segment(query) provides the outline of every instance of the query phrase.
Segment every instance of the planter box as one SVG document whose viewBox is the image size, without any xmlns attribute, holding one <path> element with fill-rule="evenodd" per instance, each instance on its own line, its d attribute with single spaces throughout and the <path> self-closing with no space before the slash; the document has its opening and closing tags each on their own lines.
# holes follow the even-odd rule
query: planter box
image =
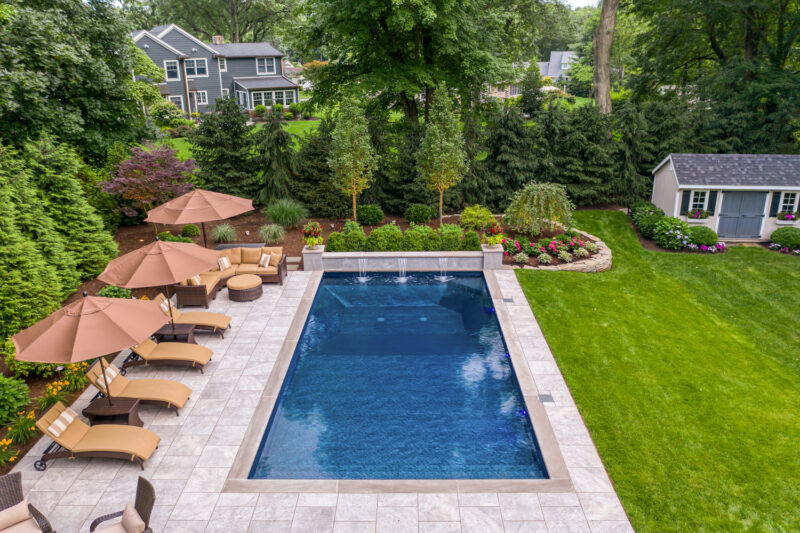
<svg viewBox="0 0 800 533">
<path fill-rule="evenodd" d="M 796 225 L 798 221 L 799 220 L 776 220 L 776 224 L 779 225 L 783 225 L 787 226 L 792 225 Z"/>
<path fill-rule="evenodd" d="M 441 251 L 419 252 L 404 251 L 396 252 L 325 252 L 325 245 L 319 245 L 310 250 L 306 245 L 303 250 L 303 260 L 304 270 L 317 270 L 337 272 L 358 272 L 363 268 L 371 272 L 398 272 L 400 259 L 405 259 L 407 271 L 424 271 L 439 272 L 446 260 L 446 270 L 451 271 L 475 271 L 500 269 L 502 265 L 502 247 L 482 245 L 482 251 Z"/>
<path fill-rule="evenodd" d="M 693 225 L 701 225 L 707 223 L 709 219 L 707 218 L 691 218 L 687 217 L 687 220 L 688 224 Z"/>
</svg>

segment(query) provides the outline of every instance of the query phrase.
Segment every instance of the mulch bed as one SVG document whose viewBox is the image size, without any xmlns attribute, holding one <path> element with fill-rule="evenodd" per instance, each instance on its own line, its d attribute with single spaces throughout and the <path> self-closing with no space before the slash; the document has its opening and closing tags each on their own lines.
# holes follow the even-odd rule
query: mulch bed
<svg viewBox="0 0 800 533">
<path fill-rule="evenodd" d="M 527 235 L 514 235 L 509 228 L 503 225 L 504 234 L 509 235 L 513 235 L 512 239 L 516 240 L 522 244 L 524 242 L 535 243 L 544 238 L 551 238 L 561 234 L 564 232 L 559 230 L 553 231 L 545 231 L 536 237 L 532 237 Z M 512 255 L 503 255 L 503 264 L 505 265 L 521 267 L 526 265 L 531 266 L 539 266 L 539 261 L 534 257 L 529 257 L 527 264 L 522 264 L 515 262 Z M 554 266 L 566 263 L 554 254 L 548 252 L 552 257 L 552 261 L 545 266 Z M 584 258 L 574 258 L 573 263 L 577 263 L 592 257 L 597 253 L 590 253 L 590 255 Z M 587 242 L 597 242 L 589 239 L 580 236 L 580 240 Z"/>
</svg>

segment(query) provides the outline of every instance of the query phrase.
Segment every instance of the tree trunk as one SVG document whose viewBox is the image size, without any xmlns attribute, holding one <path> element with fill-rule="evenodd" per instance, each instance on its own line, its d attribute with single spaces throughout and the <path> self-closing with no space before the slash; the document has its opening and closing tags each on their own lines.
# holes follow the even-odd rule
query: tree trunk
<svg viewBox="0 0 800 533">
<path fill-rule="evenodd" d="M 443 190 L 445 189 L 440 188 L 439 191 L 439 218 L 440 226 L 442 225 L 443 221 Z"/>
<path fill-rule="evenodd" d="M 610 96 L 610 63 L 611 49 L 613 41 L 616 13 L 620 0 L 603 0 L 599 23 L 594 33 L 594 93 L 595 101 L 601 113 L 607 115 L 611 113 L 612 107 Z"/>
<path fill-rule="evenodd" d="M 405 92 L 401 92 L 400 95 L 402 106 L 405 114 L 409 121 L 417 125 L 419 121 L 418 112 L 418 106 L 416 100 L 412 95 L 412 97 L 408 97 Z"/>
<path fill-rule="evenodd" d="M 357 208 L 356 199 L 357 193 L 356 195 L 355 187 L 353 190 L 352 199 L 353 219 L 355 221 L 357 221 Z"/>
</svg>

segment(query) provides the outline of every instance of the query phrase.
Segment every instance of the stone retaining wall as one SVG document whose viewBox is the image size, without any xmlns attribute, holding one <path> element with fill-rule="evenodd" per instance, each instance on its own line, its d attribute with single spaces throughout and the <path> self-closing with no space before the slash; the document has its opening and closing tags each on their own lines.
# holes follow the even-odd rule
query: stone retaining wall
<svg viewBox="0 0 800 533">
<path fill-rule="evenodd" d="M 598 247 L 598 252 L 587 258 L 570 263 L 565 263 L 557 265 L 544 265 L 534 266 L 526 265 L 521 268 L 530 269 L 553 270 L 593 273 L 606 271 L 612 269 L 612 253 L 609 247 L 601 240 L 595 236 L 579 230 L 578 233 L 586 238 L 595 242 Z"/>
<path fill-rule="evenodd" d="M 305 247 L 303 251 L 303 268 L 308 271 L 357 272 L 361 269 L 360 259 L 367 259 L 366 270 L 372 272 L 398 272 L 398 259 L 406 259 L 406 271 L 427 271 L 438 272 L 441 268 L 440 259 L 447 258 L 447 271 L 470 271 L 493 270 L 502 268 L 502 246 L 482 245 L 482 251 L 440 251 L 418 252 L 410 251 L 388 252 L 326 252 L 323 244 L 312 249 Z"/>
</svg>

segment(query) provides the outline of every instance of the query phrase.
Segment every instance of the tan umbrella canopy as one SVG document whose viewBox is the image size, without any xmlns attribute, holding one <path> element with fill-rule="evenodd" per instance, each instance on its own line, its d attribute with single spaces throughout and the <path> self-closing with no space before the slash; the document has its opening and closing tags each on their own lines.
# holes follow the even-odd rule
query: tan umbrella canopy
<svg viewBox="0 0 800 533">
<path fill-rule="evenodd" d="M 204 248 L 192 243 L 157 241 L 111 260 L 97 279 L 119 287 L 130 288 L 142 288 L 164 286 L 169 299 L 168 286 L 217 267 L 219 255 L 218 251 Z M 173 311 L 170 305 L 170 317 Z"/>
<path fill-rule="evenodd" d="M 21 361 L 58 364 L 69 364 L 99 357 L 102 371 L 103 360 L 101 356 L 128 348 L 147 338 L 165 324 L 166 319 L 157 302 L 138 300 L 88 296 L 84 292 L 84 297 L 58 310 L 35 324 L 12 337 L 16 351 L 15 358 Z M 106 381 L 106 391 L 110 390 Z"/>
<path fill-rule="evenodd" d="M 254 208 L 251 200 L 216 192 L 199 189 L 195 189 L 185 194 L 148 211 L 146 222 L 176 225 L 180 224 L 199 223 L 203 226 L 203 234 L 204 246 L 206 242 L 204 222 L 226 219 L 253 210 Z"/>
</svg>

